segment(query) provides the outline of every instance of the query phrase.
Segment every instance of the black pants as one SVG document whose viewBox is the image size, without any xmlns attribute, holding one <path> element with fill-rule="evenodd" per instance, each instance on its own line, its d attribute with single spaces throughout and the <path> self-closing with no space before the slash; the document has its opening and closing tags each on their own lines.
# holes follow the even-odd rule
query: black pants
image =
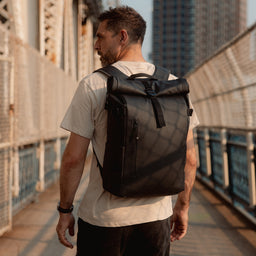
<svg viewBox="0 0 256 256">
<path fill-rule="evenodd" d="M 78 221 L 77 250 L 77 256 L 169 256 L 170 244 L 170 218 L 162 221 L 158 221 L 141 224 L 122 227 L 100 227 L 89 224 L 80 219 Z"/>
</svg>

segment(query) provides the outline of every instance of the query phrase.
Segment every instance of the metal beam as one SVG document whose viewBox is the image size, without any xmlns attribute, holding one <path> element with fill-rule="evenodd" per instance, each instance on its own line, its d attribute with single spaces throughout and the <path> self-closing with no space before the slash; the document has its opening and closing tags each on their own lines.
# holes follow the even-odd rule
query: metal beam
<svg viewBox="0 0 256 256">
<path fill-rule="evenodd" d="M 85 3 L 89 8 L 90 15 L 95 16 L 93 17 L 98 17 L 103 8 L 102 5 L 102 1 L 100 0 L 84 0 Z"/>
</svg>

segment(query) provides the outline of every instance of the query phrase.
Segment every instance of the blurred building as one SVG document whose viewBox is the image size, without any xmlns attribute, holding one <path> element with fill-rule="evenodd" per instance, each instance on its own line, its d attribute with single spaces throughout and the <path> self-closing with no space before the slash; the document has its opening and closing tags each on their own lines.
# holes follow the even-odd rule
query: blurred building
<svg viewBox="0 0 256 256">
<path fill-rule="evenodd" d="M 178 76 L 183 76 L 189 71 L 210 56 L 221 46 L 230 40 L 246 28 L 246 14 L 247 0 L 227 0 L 223 1 L 213 0 L 154 0 L 153 19 L 153 52 L 152 56 L 155 64 L 163 66 L 171 70 L 171 72 Z"/>
<path fill-rule="evenodd" d="M 241 32 L 242 32 L 246 29 L 247 19 L 247 0 L 227 0 L 223 1 L 213 0 L 196 0 L 195 11 L 195 65 L 199 64 L 203 61 L 210 56 L 221 46 L 229 41 Z"/>
</svg>

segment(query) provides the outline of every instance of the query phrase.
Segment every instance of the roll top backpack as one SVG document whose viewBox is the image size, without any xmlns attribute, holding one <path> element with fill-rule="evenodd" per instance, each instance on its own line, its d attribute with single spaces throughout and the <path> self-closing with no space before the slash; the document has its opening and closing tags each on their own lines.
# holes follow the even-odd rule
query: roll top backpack
<svg viewBox="0 0 256 256">
<path fill-rule="evenodd" d="M 142 197 L 171 195 L 176 194 L 184 190 L 184 170 L 186 159 L 186 140 L 189 127 L 189 120 L 192 113 L 192 109 L 190 109 L 188 96 L 189 90 L 189 86 L 186 80 L 182 78 L 168 81 L 169 71 L 157 66 L 155 72 L 152 76 L 141 73 L 128 76 L 124 74 L 116 68 L 112 66 L 108 66 L 94 71 L 103 73 L 108 77 L 107 84 L 107 91 L 105 107 L 108 113 L 107 126 L 107 139 L 104 156 L 103 165 L 99 163 L 97 156 L 96 157 L 103 181 L 103 185 L 104 189 L 117 196 L 126 197 Z"/>
</svg>

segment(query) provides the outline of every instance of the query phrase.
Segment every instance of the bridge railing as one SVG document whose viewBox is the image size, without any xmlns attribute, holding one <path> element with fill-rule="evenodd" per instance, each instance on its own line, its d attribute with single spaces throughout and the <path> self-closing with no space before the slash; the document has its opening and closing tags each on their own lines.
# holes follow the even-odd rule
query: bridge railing
<svg viewBox="0 0 256 256">
<path fill-rule="evenodd" d="M 62 70 L 58 68 L 52 63 L 40 55 L 39 52 L 23 42 L 11 33 L 0 26 L 0 137 L 0 234 L 11 228 L 12 216 L 32 200 L 58 177 L 61 155 L 64 149 L 68 133 L 58 127 L 77 86 L 77 82 L 75 81 Z"/>
<path fill-rule="evenodd" d="M 256 23 L 219 50 L 211 57 L 186 76 L 190 85 L 191 95 L 191 99 L 200 121 L 200 126 L 196 129 L 195 134 L 198 150 L 198 174 L 203 180 L 212 185 L 214 189 L 250 218 L 256 223 L 256 213 L 255 209 L 256 205 L 255 158 L 256 108 Z"/>
<path fill-rule="evenodd" d="M 256 131 L 252 131 L 206 127 L 200 127 L 195 130 L 195 138 L 198 156 L 198 177 L 217 191 L 218 193 L 255 223 L 256 223 L 256 193 L 255 164 L 256 154 L 255 150 L 256 144 Z"/>
</svg>

